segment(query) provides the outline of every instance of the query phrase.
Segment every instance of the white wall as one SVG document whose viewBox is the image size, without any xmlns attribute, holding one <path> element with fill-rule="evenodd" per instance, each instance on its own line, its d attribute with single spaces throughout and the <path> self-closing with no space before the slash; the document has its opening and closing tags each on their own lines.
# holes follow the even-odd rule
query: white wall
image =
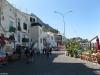
<svg viewBox="0 0 100 75">
<path fill-rule="evenodd" d="M 13 23 L 13 26 L 16 27 L 16 23 L 15 10 L 13 6 L 9 4 L 6 0 L 3 0 L 2 5 L 2 7 L 1 12 L 2 10 L 1 14 L 2 12 L 1 17 L 1 23 L 3 27 L 6 31 L 9 31 L 9 25 L 10 19 Z"/>
<path fill-rule="evenodd" d="M 37 45 L 37 49 L 38 49 L 40 53 L 42 53 L 43 45 L 42 30 L 43 29 L 39 26 L 32 26 L 30 29 L 30 36 L 32 40 L 33 43 L 34 41 Z M 42 44 L 41 42 L 42 39 Z M 30 39 L 30 41 L 31 41 L 31 40 Z"/>
<path fill-rule="evenodd" d="M 26 13 L 19 11 L 21 10 L 16 9 L 16 20 L 17 24 L 16 22 L 16 27 L 18 27 L 18 19 L 20 19 L 20 23 L 21 31 L 17 31 L 16 36 L 17 43 L 20 44 L 25 45 L 26 44 L 28 47 L 29 43 L 24 43 L 22 41 L 22 37 L 23 39 L 25 35 L 25 38 L 29 38 L 29 33 L 28 32 L 30 24 L 28 17 L 31 16 L 26 14 Z M 27 25 L 27 30 L 23 29 L 23 23 L 26 23 Z M 20 34 L 20 42 L 18 42 L 18 34 Z"/>
<path fill-rule="evenodd" d="M 39 34 L 39 40 L 38 38 L 39 42 L 39 47 L 40 53 L 42 53 L 43 47 L 43 39 L 42 32 L 43 34 L 42 27 L 38 26 Z"/>
</svg>

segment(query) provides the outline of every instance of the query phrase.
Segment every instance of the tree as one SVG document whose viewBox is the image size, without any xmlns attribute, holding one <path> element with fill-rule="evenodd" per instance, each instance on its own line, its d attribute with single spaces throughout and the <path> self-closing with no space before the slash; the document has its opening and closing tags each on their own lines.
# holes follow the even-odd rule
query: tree
<svg viewBox="0 0 100 75">
<path fill-rule="evenodd" d="M 82 47 L 80 47 L 80 43 L 74 40 L 69 40 L 66 44 L 66 48 L 68 52 L 72 57 L 75 56 L 76 57 L 78 53 L 77 54 L 78 50 Z"/>
</svg>

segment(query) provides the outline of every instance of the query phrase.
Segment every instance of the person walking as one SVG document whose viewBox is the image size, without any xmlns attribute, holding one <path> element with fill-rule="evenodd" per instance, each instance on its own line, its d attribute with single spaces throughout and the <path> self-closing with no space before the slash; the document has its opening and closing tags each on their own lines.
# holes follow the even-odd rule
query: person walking
<svg viewBox="0 0 100 75">
<path fill-rule="evenodd" d="M 30 62 L 33 62 L 34 61 L 35 49 L 31 49 L 33 50 L 30 50 Z"/>
<path fill-rule="evenodd" d="M 29 63 L 30 59 L 30 52 L 27 46 L 25 49 L 25 50 L 26 62 L 27 63 Z"/>
<path fill-rule="evenodd" d="M 52 52 L 52 47 L 50 47 L 49 49 L 49 53 L 51 56 Z"/>
<path fill-rule="evenodd" d="M 45 56 L 46 52 L 46 47 L 44 47 L 43 49 L 43 53 Z"/>
<path fill-rule="evenodd" d="M 21 59 L 21 46 L 19 44 L 16 48 L 16 52 L 18 55 L 18 59 Z"/>
<path fill-rule="evenodd" d="M 46 50 L 46 54 L 48 58 L 50 54 L 50 51 L 49 53 L 50 49 L 49 46 Z"/>
</svg>

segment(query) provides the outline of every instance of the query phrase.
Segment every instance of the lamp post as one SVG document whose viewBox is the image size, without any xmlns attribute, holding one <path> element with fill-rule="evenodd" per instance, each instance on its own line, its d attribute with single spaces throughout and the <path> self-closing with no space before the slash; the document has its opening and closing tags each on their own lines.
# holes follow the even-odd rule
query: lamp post
<svg viewBox="0 0 100 75">
<path fill-rule="evenodd" d="M 65 38 L 65 15 L 72 12 L 72 10 L 69 11 L 65 13 L 63 13 L 56 11 L 53 12 L 60 15 L 61 15 L 63 20 L 64 28 L 64 34 L 63 32 Z"/>
</svg>

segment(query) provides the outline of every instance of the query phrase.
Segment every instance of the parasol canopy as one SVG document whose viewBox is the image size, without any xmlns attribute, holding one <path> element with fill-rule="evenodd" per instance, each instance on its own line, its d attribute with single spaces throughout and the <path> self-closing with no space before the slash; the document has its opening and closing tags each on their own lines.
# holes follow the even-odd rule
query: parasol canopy
<svg viewBox="0 0 100 75">
<path fill-rule="evenodd" d="M 99 39 L 97 35 L 96 42 L 96 53 L 99 49 L 100 51 Z"/>
</svg>

